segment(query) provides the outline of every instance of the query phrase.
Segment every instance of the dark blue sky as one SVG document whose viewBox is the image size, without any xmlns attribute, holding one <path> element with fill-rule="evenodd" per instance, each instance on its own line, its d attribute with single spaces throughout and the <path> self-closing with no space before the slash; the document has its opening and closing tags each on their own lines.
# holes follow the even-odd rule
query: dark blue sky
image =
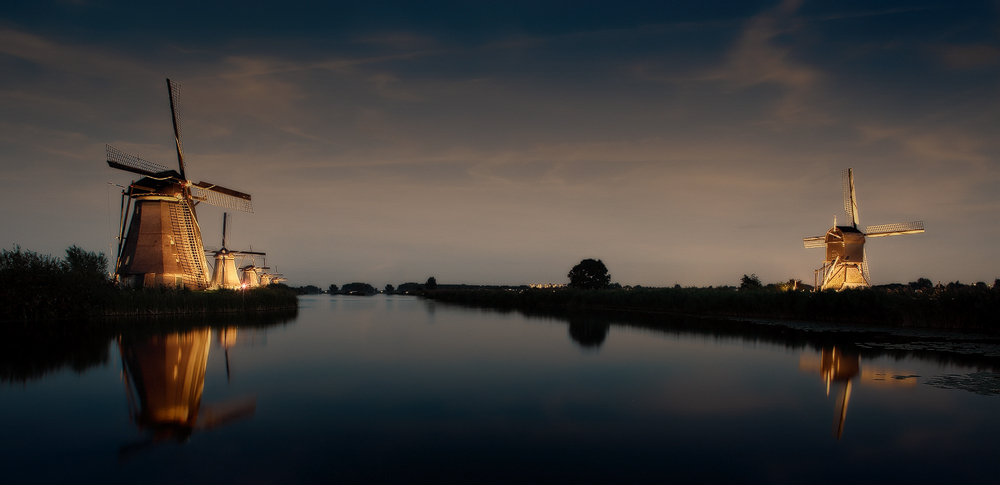
<svg viewBox="0 0 1000 485">
<path fill-rule="evenodd" d="M 257 213 L 236 215 L 233 241 L 265 250 L 293 284 L 392 283 L 435 276 L 442 282 L 497 283 L 563 282 L 570 266 L 586 257 L 602 258 L 621 284 L 681 285 L 736 284 L 741 274 L 755 272 L 767 281 L 811 277 L 823 255 L 802 249 L 801 237 L 823 234 L 841 211 L 840 170 L 855 167 L 862 225 L 924 219 L 927 234 L 871 241 L 868 248 L 875 283 L 917 279 L 992 281 L 1000 272 L 992 247 L 998 235 L 1000 164 L 1000 2 L 368 2 L 313 4 L 67 1 L 7 2 L 0 6 L 0 185 L 8 202 L 0 212 L 0 242 L 55 254 L 71 244 L 108 252 L 118 198 L 106 185 L 131 180 L 102 163 L 105 142 L 165 165 L 174 164 L 164 77 L 182 83 L 182 117 L 191 176 L 250 192 Z M 220 230 L 221 210 L 206 208 L 200 212 L 207 235 Z"/>
</svg>

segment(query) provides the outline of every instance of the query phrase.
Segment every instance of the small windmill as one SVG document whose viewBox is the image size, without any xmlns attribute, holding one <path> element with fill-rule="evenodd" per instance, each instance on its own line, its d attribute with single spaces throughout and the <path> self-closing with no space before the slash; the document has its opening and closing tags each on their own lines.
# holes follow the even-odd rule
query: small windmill
<svg viewBox="0 0 1000 485">
<path fill-rule="evenodd" d="M 178 161 L 178 170 L 174 170 L 123 152 L 109 145 L 106 147 L 108 166 L 144 176 L 130 185 L 123 193 L 116 274 L 123 283 L 135 286 L 182 286 L 193 289 L 204 289 L 209 287 L 206 258 L 195 206 L 202 202 L 234 210 L 252 212 L 251 195 L 206 182 L 193 183 L 186 176 L 178 107 L 179 86 L 167 79 L 167 83 Z M 134 200 L 134 210 L 130 211 Z"/>
<path fill-rule="evenodd" d="M 843 173 L 844 206 L 848 225 L 838 226 L 834 219 L 834 226 L 823 236 L 808 237 L 803 239 L 805 249 L 826 247 L 826 256 L 822 267 L 816 270 L 817 289 L 822 290 L 830 289 L 839 290 L 853 288 L 866 288 L 871 286 L 864 246 L 867 237 L 880 237 L 924 233 L 923 222 L 918 221 L 870 226 L 863 232 L 858 229 L 858 212 L 854 186 L 853 169 L 847 168 Z M 818 282 L 822 274 L 822 284 Z"/>
<path fill-rule="evenodd" d="M 238 274 L 235 260 L 237 256 L 265 256 L 264 252 L 242 251 L 234 251 L 228 249 L 228 240 L 227 227 L 229 218 L 227 213 L 223 213 L 223 233 L 222 248 L 216 251 L 211 251 L 214 255 L 215 264 L 212 279 L 209 288 L 214 289 L 224 288 L 227 289 L 237 289 L 245 286 L 243 279 Z"/>
</svg>

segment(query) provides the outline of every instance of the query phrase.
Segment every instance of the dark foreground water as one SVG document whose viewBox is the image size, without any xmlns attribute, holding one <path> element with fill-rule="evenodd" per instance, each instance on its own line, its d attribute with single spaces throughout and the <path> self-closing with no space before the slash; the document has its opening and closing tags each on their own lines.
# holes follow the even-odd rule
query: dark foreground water
<svg viewBox="0 0 1000 485">
<path fill-rule="evenodd" d="M 195 330 L 132 331 L 117 337 L 56 339 L 4 345 L 0 409 L 0 481 L 6 483 L 78 483 L 486 482 L 609 483 L 1000 483 L 1000 384 L 996 341 L 921 334 L 897 337 L 876 333 L 818 332 L 815 328 L 736 324 L 652 316 L 637 318 L 613 316 L 532 317 L 447 306 L 401 296 L 352 297 L 304 296 L 297 316 L 250 322 L 221 321 Z"/>
</svg>

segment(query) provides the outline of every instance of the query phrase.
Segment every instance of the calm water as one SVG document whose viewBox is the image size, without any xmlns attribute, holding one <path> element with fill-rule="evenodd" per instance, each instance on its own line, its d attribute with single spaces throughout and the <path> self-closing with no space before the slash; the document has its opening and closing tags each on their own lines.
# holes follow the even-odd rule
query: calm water
<svg viewBox="0 0 1000 485">
<path fill-rule="evenodd" d="M 117 483 L 434 482 L 591 482 L 876 483 L 997 483 L 1000 446 L 1000 388 L 995 347 L 959 344 L 962 353 L 936 351 L 923 336 L 897 341 L 878 335 L 833 334 L 650 317 L 635 322 L 591 315 L 567 319 L 465 309 L 399 296 L 353 297 L 303 296 L 297 317 L 236 328 L 231 322 L 191 331 L 130 334 L 108 340 L 46 343 L 17 357 L 5 356 L 0 398 L 0 459 L 6 483 L 88 482 Z"/>
</svg>

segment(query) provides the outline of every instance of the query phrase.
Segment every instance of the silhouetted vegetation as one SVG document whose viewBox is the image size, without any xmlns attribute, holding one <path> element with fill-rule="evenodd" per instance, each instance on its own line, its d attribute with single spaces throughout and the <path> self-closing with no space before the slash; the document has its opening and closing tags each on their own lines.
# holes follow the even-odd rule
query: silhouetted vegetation
<svg viewBox="0 0 1000 485">
<path fill-rule="evenodd" d="M 360 296 L 374 295 L 379 292 L 372 284 L 357 282 L 342 285 L 341 293 L 346 294 Z"/>
<path fill-rule="evenodd" d="M 437 288 L 437 282 L 435 277 L 431 276 L 432 277 L 429 277 L 425 284 L 425 288 L 429 290 L 433 290 Z"/>
<path fill-rule="evenodd" d="M 585 259 L 573 267 L 567 275 L 570 280 L 569 287 L 577 289 L 602 289 L 607 287 L 610 282 L 610 275 L 602 260 Z"/>
<path fill-rule="evenodd" d="M 740 291 L 747 290 L 752 290 L 764 288 L 759 278 L 755 274 L 747 275 L 745 273 L 741 279 L 741 283 L 739 287 Z"/>
<path fill-rule="evenodd" d="M 295 294 L 282 285 L 247 290 L 191 291 L 185 289 L 164 287 L 139 289 L 120 287 L 111 280 L 106 271 L 108 261 L 102 253 L 87 252 L 75 246 L 68 248 L 65 260 L 22 250 L 17 246 L 12 250 L 0 250 L 0 320 L 16 321 L 133 315 L 240 312 L 297 308 Z"/>
<path fill-rule="evenodd" d="M 396 289 L 396 293 L 409 293 L 416 292 L 424 290 L 424 285 L 419 283 L 413 282 L 407 282 L 399 285 Z"/>
<path fill-rule="evenodd" d="M 279 283 L 280 287 L 287 288 L 293 292 L 298 295 L 303 295 L 322 294 L 324 290 L 314 285 L 309 285 L 298 287 L 291 287 Z"/>
<path fill-rule="evenodd" d="M 754 291 L 737 291 L 733 287 L 703 288 L 637 288 L 598 291 L 571 289 L 473 290 L 447 290 L 423 291 L 423 296 L 437 301 L 504 309 L 534 310 L 545 309 L 599 309 L 742 317 L 772 318 L 830 322 L 842 322 L 914 327 L 958 328 L 1000 332 L 1000 285 L 963 285 L 956 283 L 927 289 L 920 284 L 895 288 L 879 288 L 823 292 L 781 291 L 778 285 L 754 287 Z"/>
</svg>

